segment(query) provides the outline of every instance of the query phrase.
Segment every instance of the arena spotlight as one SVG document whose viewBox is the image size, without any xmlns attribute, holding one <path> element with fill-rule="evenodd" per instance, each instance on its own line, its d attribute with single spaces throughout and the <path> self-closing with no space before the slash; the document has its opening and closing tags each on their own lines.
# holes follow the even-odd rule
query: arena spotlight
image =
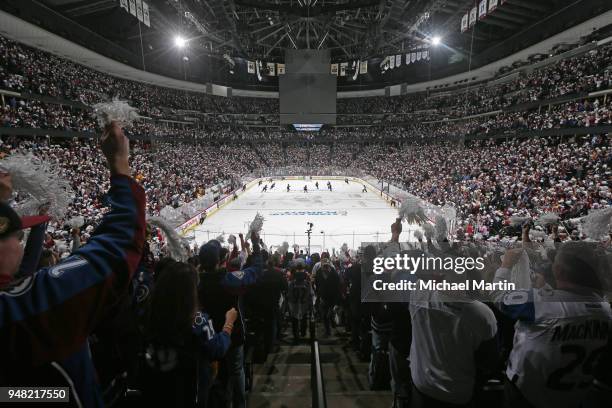
<svg viewBox="0 0 612 408">
<path fill-rule="evenodd" d="M 186 46 L 187 40 L 181 36 L 179 35 L 180 36 L 176 36 L 174 40 L 175 46 L 179 48 L 183 48 Z"/>
<path fill-rule="evenodd" d="M 437 46 L 441 44 L 441 37 L 439 36 L 433 36 L 431 39 L 431 41 L 432 45 Z"/>
</svg>

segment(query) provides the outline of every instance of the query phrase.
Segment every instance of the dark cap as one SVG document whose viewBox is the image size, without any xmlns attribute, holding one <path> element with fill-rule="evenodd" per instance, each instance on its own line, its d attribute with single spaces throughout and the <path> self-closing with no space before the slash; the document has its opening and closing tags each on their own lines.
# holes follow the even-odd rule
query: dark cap
<svg viewBox="0 0 612 408">
<path fill-rule="evenodd" d="M 44 223 L 50 220 L 50 216 L 34 216 L 20 217 L 7 203 L 0 203 L 0 239 L 3 239 L 20 230 L 27 229 Z"/>
<path fill-rule="evenodd" d="M 220 258 L 220 251 L 221 247 L 218 241 L 212 240 L 205 244 L 200 248 L 199 255 L 200 264 L 203 269 L 209 271 L 213 270 L 219 262 Z"/>
</svg>

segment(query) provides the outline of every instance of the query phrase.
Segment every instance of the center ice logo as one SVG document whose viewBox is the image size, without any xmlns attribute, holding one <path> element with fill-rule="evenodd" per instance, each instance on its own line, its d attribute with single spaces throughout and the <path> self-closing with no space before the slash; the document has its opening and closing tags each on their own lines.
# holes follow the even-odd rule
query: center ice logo
<svg viewBox="0 0 612 408">
<path fill-rule="evenodd" d="M 344 210 L 338 211 L 334 210 L 330 210 L 326 211 L 322 210 L 320 211 L 281 211 L 273 212 L 268 215 L 273 216 L 329 216 L 337 215 L 346 216 L 348 211 Z"/>
</svg>

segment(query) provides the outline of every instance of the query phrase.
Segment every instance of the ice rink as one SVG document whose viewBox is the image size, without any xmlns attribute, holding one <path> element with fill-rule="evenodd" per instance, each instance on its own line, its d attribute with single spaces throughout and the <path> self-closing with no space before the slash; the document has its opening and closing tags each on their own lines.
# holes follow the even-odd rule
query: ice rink
<svg viewBox="0 0 612 408">
<path fill-rule="evenodd" d="M 271 182 L 263 182 L 260 186 L 256 183 L 236 199 L 209 216 L 204 222 L 195 229 L 195 239 L 199 246 L 223 233 L 226 239 L 230 234 L 246 233 L 250 223 L 258 211 L 265 219 L 262 236 L 268 246 L 279 246 L 286 240 L 292 248 L 295 243 L 302 249 L 306 249 L 308 242 L 306 231 L 308 222 L 313 223 L 311 238 L 311 252 L 338 250 L 345 242 L 350 248 L 356 248 L 363 242 L 371 242 L 386 241 L 390 239 L 390 226 L 396 219 L 398 212 L 374 190 L 368 185 L 366 193 L 362 192 L 363 184 L 354 181 L 330 180 L 332 187 L 331 193 L 327 188 L 328 179 L 306 180 L 286 180 L 274 179 L 275 187 L 270 191 Z M 403 240 L 408 237 L 409 226 L 404 224 Z M 262 192 L 263 187 L 268 184 L 268 192 Z M 308 193 L 303 191 L 304 184 L 308 186 Z M 318 190 L 314 182 L 320 183 Z M 287 193 L 287 183 L 291 190 Z"/>
</svg>

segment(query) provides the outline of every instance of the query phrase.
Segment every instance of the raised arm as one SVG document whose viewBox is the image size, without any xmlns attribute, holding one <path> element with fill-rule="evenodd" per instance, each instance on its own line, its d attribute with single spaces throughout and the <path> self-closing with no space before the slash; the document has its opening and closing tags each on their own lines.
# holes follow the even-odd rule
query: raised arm
<svg viewBox="0 0 612 408">
<path fill-rule="evenodd" d="M 119 127 L 114 124 L 106 129 L 102 144 L 102 150 L 107 158 L 111 174 L 111 185 L 109 193 L 111 211 L 105 215 L 89 242 L 64 261 L 51 268 L 45 268 L 0 292 L 0 344 L 12 344 L 9 354 L 23 362 L 29 358 L 32 364 L 64 358 L 79 349 L 108 309 L 127 293 L 128 285 L 136 269 L 142 254 L 145 236 L 145 192 L 131 177 L 128 163 L 129 142 Z"/>
</svg>

